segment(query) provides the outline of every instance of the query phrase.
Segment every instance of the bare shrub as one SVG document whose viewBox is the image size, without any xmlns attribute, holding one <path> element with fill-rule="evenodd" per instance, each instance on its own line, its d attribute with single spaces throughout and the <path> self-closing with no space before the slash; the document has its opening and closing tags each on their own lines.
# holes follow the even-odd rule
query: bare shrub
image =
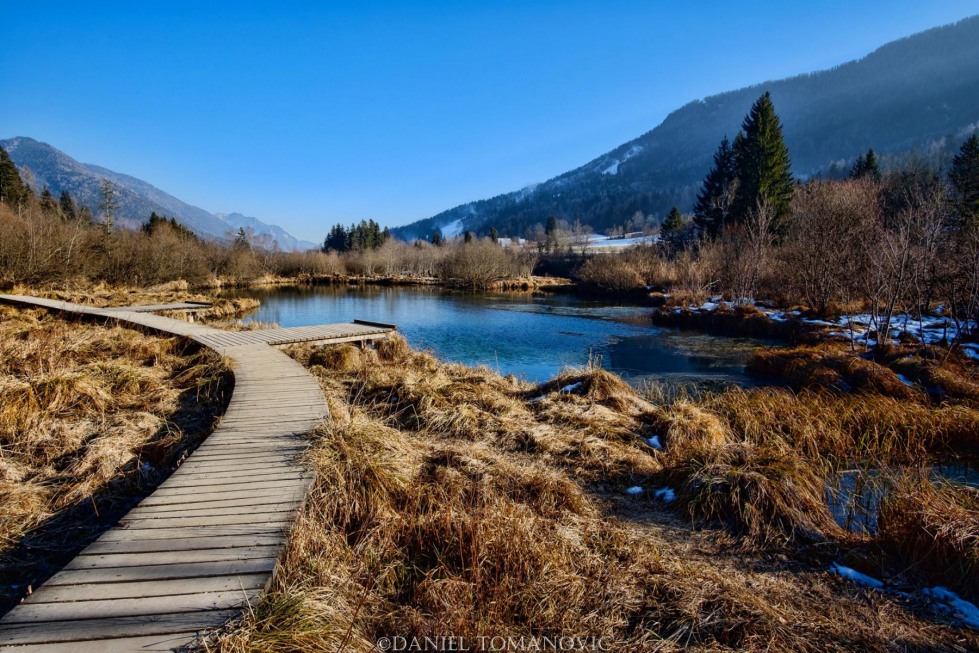
<svg viewBox="0 0 979 653">
<path fill-rule="evenodd" d="M 448 251 L 438 268 L 438 277 L 446 282 L 468 288 L 487 288 L 497 281 L 508 278 L 522 276 L 529 276 L 533 266 L 529 259 L 513 253 L 487 240 L 483 240 L 455 245 Z"/>
<path fill-rule="evenodd" d="M 614 292 L 632 292 L 644 287 L 643 281 L 639 274 L 630 262 L 617 255 L 607 254 L 602 254 L 590 258 L 578 269 L 577 276 L 581 283 L 595 290 Z"/>
</svg>

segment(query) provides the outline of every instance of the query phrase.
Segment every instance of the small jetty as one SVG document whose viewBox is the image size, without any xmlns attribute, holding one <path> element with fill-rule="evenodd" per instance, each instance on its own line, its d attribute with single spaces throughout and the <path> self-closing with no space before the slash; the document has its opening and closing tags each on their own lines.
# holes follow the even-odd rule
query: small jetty
<svg viewBox="0 0 979 653">
<path fill-rule="evenodd" d="M 298 342 L 321 344 L 348 342 L 367 343 L 388 337 L 396 328 L 392 325 L 358 321 L 342 324 L 232 332 L 154 314 L 160 311 L 201 309 L 203 305 L 190 303 L 102 308 L 22 295 L 0 295 L 0 302 L 24 307 L 39 308 L 135 326 L 155 333 L 187 337 L 233 360 L 234 392 L 219 425 L 170 477 L 111 528 L 0 620 L 0 651 L 97 651 L 101 653 L 175 650 L 192 643 L 201 632 L 221 625 L 259 598 L 273 576 L 277 558 L 313 476 L 297 460 L 306 447 L 303 437 L 330 414 L 318 383 L 302 366 L 275 347 Z"/>
</svg>

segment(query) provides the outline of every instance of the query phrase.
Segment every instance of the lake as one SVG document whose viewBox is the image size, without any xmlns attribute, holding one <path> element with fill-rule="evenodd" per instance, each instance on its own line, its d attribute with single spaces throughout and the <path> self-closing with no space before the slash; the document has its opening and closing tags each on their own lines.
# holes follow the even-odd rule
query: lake
<svg viewBox="0 0 979 653">
<path fill-rule="evenodd" d="M 430 350 L 442 359 L 472 365 L 484 365 L 505 374 L 513 374 L 530 381 L 547 381 L 564 368 L 585 366 L 591 359 L 636 385 L 648 380 L 676 384 L 752 383 L 744 368 L 753 348 L 767 344 L 756 339 L 712 336 L 696 332 L 683 332 L 651 325 L 649 306 L 584 299 L 566 294 L 474 293 L 433 287 L 323 286 L 279 287 L 235 291 L 236 295 L 261 299 L 262 307 L 247 318 L 287 327 L 349 321 L 357 318 L 393 324 L 414 348 Z"/>
</svg>

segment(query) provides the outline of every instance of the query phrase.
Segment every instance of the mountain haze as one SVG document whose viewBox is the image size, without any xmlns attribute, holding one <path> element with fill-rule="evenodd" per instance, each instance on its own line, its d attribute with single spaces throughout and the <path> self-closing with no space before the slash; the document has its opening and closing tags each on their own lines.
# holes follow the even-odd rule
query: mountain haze
<svg viewBox="0 0 979 653">
<path fill-rule="evenodd" d="M 151 213 L 174 218 L 201 237 L 213 239 L 224 239 L 237 232 L 240 227 L 252 230 L 256 236 L 265 236 L 276 241 L 282 250 L 300 250 L 314 248 L 315 244 L 296 239 L 280 227 L 238 214 L 214 214 L 185 202 L 142 180 L 95 165 L 81 163 L 51 146 L 26 137 L 17 137 L 0 142 L 20 171 L 25 182 L 37 193 L 47 187 L 56 198 L 66 189 L 79 205 L 88 206 L 96 217 L 102 196 L 101 183 L 104 178 L 113 183 L 117 191 L 118 206 L 116 219 L 119 224 L 131 228 L 137 228 L 148 220 Z"/>
<path fill-rule="evenodd" d="M 668 115 L 659 126 L 580 167 L 545 182 L 515 192 L 459 206 L 392 231 L 401 238 L 429 237 L 435 228 L 447 226 L 485 233 L 493 225 L 503 234 L 521 235 L 528 226 L 545 221 L 550 214 L 569 220 L 579 219 L 599 230 L 622 223 L 638 211 L 663 217 L 673 204 L 689 212 L 718 144 L 725 135 L 733 139 L 752 103 L 765 91 L 769 91 L 783 124 L 795 174 L 800 178 L 837 171 L 870 147 L 883 154 L 885 161 L 917 149 L 929 148 L 947 152 L 979 125 L 979 16 L 888 43 L 867 56 L 832 69 L 761 84 L 691 102 Z"/>
</svg>

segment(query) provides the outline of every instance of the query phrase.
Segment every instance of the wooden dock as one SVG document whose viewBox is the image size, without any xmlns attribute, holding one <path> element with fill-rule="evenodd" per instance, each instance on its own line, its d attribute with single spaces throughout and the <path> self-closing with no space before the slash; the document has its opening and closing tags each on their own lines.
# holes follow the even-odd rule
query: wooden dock
<svg viewBox="0 0 979 653">
<path fill-rule="evenodd" d="M 394 326 L 357 323 L 259 331 L 231 332 L 160 316 L 139 307 L 100 308 L 25 296 L 0 295 L 0 302 L 54 310 L 135 325 L 161 334 L 186 336 L 234 360 L 235 392 L 219 426 L 163 484 L 0 621 L 0 650 L 16 652 L 58 651 L 167 651 L 191 644 L 201 631 L 219 626 L 261 595 L 272 576 L 281 548 L 312 477 L 297 460 L 305 446 L 302 436 L 330 414 L 317 382 L 303 367 L 273 346 L 297 342 L 341 342 L 377 340 L 391 333 Z"/>
</svg>

